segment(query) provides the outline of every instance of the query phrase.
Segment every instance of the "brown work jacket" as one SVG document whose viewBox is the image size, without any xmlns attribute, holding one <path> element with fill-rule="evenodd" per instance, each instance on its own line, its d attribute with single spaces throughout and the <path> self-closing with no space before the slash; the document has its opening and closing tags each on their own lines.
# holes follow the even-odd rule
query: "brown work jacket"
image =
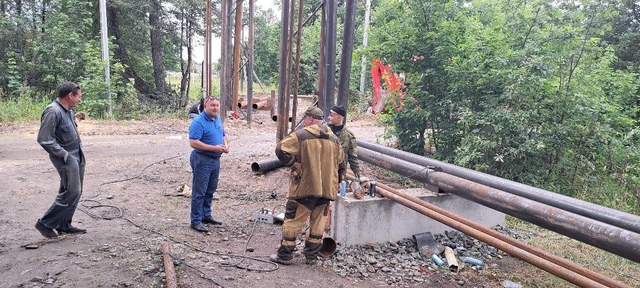
<svg viewBox="0 0 640 288">
<path fill-rule="evenodd" d="M 344 156 L 343 150 L 338 139 L 325 124 L 316 124 L 298 130 L 290 134 L 279 142 L 276 148 L 276 155 L 283 163 L 291 168 L 290 184 L 287 198 L 292 199 L 297 199 L 309 197 L 318 197 L 332 200 L 336 199 L 339 186 L 338 184 L 339 174 L 345 169 Z"/>
</svg>

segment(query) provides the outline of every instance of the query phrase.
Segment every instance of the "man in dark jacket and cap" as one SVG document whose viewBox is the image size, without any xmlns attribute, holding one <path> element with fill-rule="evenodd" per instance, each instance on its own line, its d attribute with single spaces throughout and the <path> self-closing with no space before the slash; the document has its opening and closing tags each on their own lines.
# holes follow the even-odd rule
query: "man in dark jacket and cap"
<svg viewBox="0 0 640 288">
<path fill-rule="evenodd" d="M 352 132 L 345 127 L 346 109 L 342 106 L 339 105 L 331 107 L 328 122 L 329 126 L 334 134 L 339 138 L 341 145 L 344 151 L 345 158 L 345 162 L 348 162 L 350 167 L 359 182 L 360 176 L 359 162 L 357 154 L 357 143 L 356 138 Z M 345 180 L 346 169 L 342 175 L 341 179 Z"/>
</svg>

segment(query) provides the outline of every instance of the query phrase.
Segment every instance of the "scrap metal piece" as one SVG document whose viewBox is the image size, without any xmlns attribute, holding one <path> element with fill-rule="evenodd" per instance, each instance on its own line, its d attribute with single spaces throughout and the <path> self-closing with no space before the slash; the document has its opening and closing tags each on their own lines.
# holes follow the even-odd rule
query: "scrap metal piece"
<svg viewBox="0 0 640 288">
<path fill-rule="evenodd" d="M 459 266 L 456 258 L 451 248 L 447 246 L 444 251 L 446 260 L 447 260 L 448 266 L 450 271 L 453 272 L 457 272 Z"/>
<path fill-rule="evenodd" d="M 443 252 L 445 248 L 440 244 L 435 242 L 435 240 L 431 232 L 426 232 L 413 235 L 413 238 L 417 245 L 418 250 L 423 256 L 430 257 L 435 254 L 438 255 Z"/>
</svg>

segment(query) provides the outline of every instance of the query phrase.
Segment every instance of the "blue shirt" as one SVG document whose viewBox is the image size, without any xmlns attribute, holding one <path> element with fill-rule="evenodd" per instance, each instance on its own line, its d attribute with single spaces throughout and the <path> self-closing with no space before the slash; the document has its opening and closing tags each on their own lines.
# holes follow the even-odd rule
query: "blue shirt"
<svg viewBox="0 0 640 288">
<path fill-rule="evenodd" d="M 189 140 L 199 140 L 204 143 L 210 145 L 217 145 L 224 144 L 224 139 L 222 138 L 226 135 L 224 129 L 223 124 L 219 115 L 212 119 L 204 112 L 194 119 L 189 128 Z M 220 157 L 222 153 L 217 153 L 209 151 L 195 150 L 199 153 L 205 154 L 214 157 Z"/>
</svg>

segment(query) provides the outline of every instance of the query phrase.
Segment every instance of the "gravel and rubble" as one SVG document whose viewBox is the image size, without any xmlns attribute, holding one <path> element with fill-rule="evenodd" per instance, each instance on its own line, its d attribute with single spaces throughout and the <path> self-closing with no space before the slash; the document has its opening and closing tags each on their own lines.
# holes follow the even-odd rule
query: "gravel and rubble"
<svg viewBox="0 0 640 288">
<path fill-rule="evenodd" d="M 484 274 L 487 267 L 498 266 L 495 262 L 505 257 L 506 253 L 460 232 L 453 230 L 440 234 L 433 235 L 437 243 L 452 248 L 459 264 L 457 271 L 450 271 L 447 264 L 438 266 L 428 255 L 421 254 L 414 239 L 405 239 L 395 242 L 376 243 L 338 247 L 333 257 L 324 260 L 316 264 L 333 271 L 342 277 L 365 278 L 376 278 L 393 287 L 403 287 L 429 283 L 435 278 L 444 278 L 453 279 L 458 285 L 463 286 L 468 283 L 464 278 L 456 274 L 464 270 L 471 270 L 478 274 Z M 515 231 L 503 226 L 498 226 L 493 229 L 521 241 L 527 241 L 528 237 L 519 234 Z M 471 257 L 483 261 L 483 265 L 471 265 L 462 261 L 463 257 Z M 440 257 L 445 261 L 444 252 Z"/>
</svg>

